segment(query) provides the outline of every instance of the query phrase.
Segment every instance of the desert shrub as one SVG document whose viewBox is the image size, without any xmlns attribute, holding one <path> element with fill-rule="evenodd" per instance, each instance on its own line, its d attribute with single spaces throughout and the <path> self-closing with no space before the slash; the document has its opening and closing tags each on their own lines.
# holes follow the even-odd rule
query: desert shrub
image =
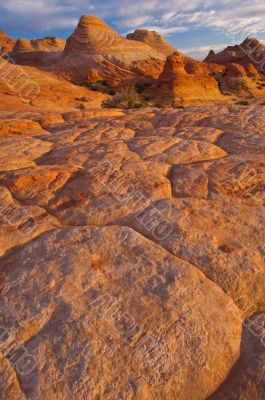
<svg viewBox="0 0 265 400">
<path fill-rule="evenodd" d="M 145 88 L 148 88 L 152 86 L 152 83 L 150 82 L 145 82 L 144 85 Z"/>
<path fill-rule="evenodd" d="M 145 96 L 147 97 L 144 97 L 144 100 L 147 102 L 151 101 L 153 99 L 149 96 Z"/>
<path fill-rule="evenodd" d="M 112 96 L 116 94 L 117 93 L 115 89 L 109 89 L 108 92 L 108 94 Z"/>
<path fill-rule="evenodd" d="M 93 82 L 93 83 L 89 81 L 85 81 L 79 84 L 79 86 L 88 88 L 90 90 L 104 93 L 108 93 L 109 90 L 107 80 L 98 80 L 97 82 Z"/>
<path fill-rule="evenodd" d="M 89 81 L 83 81 L 85 82 L 81 82 L 79 85 L 79 86 L 84 87 L 91 88 L 91 87 L 93 84 Z"/>
<path fill-rule="evenodd" d="M 93 86 L 92 84 L 90 88 L 92 91 L 101 92 L 102 92 L 102 88 L 97 84 L 93 84 Z"/>
<path fill-rule="evenodd" d="M 136 92 L 139 94 L 143 93 L 146 88 L 144 85 L 144 84 L 141 83 L 137 83 L 135 87 Z"/>
<path fill-rule="evenodd" d="M 139 108 L 143 106 L 143 105 L 139 96 L 134 87 L 126 87 L 124 88 L 123 88 L 119 91 L 110 99 L 105 100 L 103 103 L 103 107 L 112 108 Z"/>
<path fill-rule="evenodd" d="M 75 98 L 76 100 L 84 102 L 87 102 L 89 100 L 87 98 L 83 96 L 84 97 L 79 98 Z"/>
<path fill-rule="evenodd" d="M 84 110 L 86 110 L 86 108 L 83 103 L 81 104 L 80 104 L 78 108 L 83 111 Z"/>
<path fill-rule="evenodd" d="M 38 124 L 42 126 L 44 124 L 44 120 L 40 118 L 37 118 L 33 119 L 35 122 L 40 123 Z"/>
<path fill-rule="evenodd" d="M 104 86 L 108 86 L 108 81 L 106 80 L 98 80 L 97 83 L 103 85 Z"/>
<path fill-rule="evenodd" d="M 152 83 L 147 81 L 148 82 L 140 82 L 136 83 L 135 88 L 137 93 L 140 94 L 142 93 L 147 89 L 152 86 Z"/>
<path fill-rule="evenodd" d="M 157 108 L 165 108 L 165 105 L 161 103 L 156 103 L 154 106 Z"/>
<path fill-rule="evenodd" d="M 245 106 L 249 105 L 249 102 L 244 100 L 240 101 L 239 101 L 235 104 Z"/>
<path fill-rule="evenodd" d="M 144 104 L 140 102 L 141 103 L 137 103 L 132 107 L 131 108 L 139 109 L 143 107 L 144 105 Z"/>
</svg>

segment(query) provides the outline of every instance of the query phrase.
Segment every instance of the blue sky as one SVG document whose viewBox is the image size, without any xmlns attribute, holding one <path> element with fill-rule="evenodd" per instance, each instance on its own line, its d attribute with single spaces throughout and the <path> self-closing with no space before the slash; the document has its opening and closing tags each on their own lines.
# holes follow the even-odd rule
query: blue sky
<svg viewBox="0 0 265 400">
<path fill-rule="evenodd" d="M 218 0 L 125 0 L 0 0 L 0 28 L 4 29 L 9 35 L 15 38 L 21 37 L 28 38 L 41 37 L 49 35 L 66 38 L 72 33 L 81 14 L 90 14 L 97 15 L 123 35 L 138 28 L 145 28 L 158 31 L 165 36 L 170 43 L 175 47 L 194 57 L 203 58 L 211 48 L 219 51 L 228 45 L 241 42 L 248 36 L 254 36 L 265 42 L 265 27 L 264 23 L 265 11 L 265 0 Z"/>
</svg>

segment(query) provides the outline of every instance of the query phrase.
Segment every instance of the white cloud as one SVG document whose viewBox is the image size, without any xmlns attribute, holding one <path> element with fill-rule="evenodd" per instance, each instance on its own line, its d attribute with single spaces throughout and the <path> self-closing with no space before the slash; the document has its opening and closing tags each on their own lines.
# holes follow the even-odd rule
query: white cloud
<svg viewBox="0 0 265 400">
<path fill-rule="evenodd" d="M 190 29 L 197 27 L 211 28 L 221 30 L 238 31 L 247 27 L 255 33 L 264 31 L 265 2 L 263 5 L 260 0 L 254 0 L 250 2 L 247 0 L 215 0 L 209 1 L 193 0 L 189 1 L 177 0 L 169 0 L 165 3 L 160 0 L 149 0 L 144 3 L 140 0 L 124 0 L 121 4 L 120 0 L 109 0 L 107 6 L 104 0 L 99 2 L 94 1 L 95 6 L 102 15 L 107 17 L 113 14 L 114 9 L 116 20 L 119 20 L 122 25 L 131 28 L 130 21 L 139 16 L 153 23 L 150 25 L 158 25 L 165 29 L 171 28 L 188 24 L 190 25 Z"/>
<path fill-rule="evenodd" d="M 65 8 L 57 2 L 53 2 L 49 0 L 45 1 L 46 0 L 34 0 L 36 1 L 28 0 L 9 0 L 8 2 L 4 3 L 0 6 L 2 8 L 11 14 L 16 15 L 37 15 L 41 16 L 48 14 L 56 14 L 65 11 Z"/>
<path fill-rule="evenodd" d="M 126 18 L 126 19 L 122 21 L 121 25 L 126 27 L 128 26 L 132 28 L 136 28 L 140 26 L 147 26 L 147 25 L 150 21 L 150 17 L 146 16 L 135 16 L 137 17 Z M 119 21 L 118 22 L 119 24 Z"/>
<path fill-rule="evenodd" d="M 217 0 L 168 0 L 164 2 L 160 0 L 148 0 L 144 2 L 140 0 L 50 0 L 7 0 L 0 3 L 0 13 L 4 25 L 14 30 L 18 27 L 26 31 L 30 29 L 39 31 L 46 31 L 50 29 L 65 28 L 72 28 L 81 14 L 92 13 L 112 22 L 119 31 L 130 31 L 136 28 L 153 27 L 161 33 L 168 35 L 189 30 L 194 30 L 200 28 L 206 28 L 219 31 L 234 37 L 244 36 L 244 32 L 248 32 L 250 36 L 265 32 L 264 20 L 265 12 L 265 3 L 260 0 Z"/>
<path fill-rule="evenodd" d="M 168 28 L 164 28 L 160 26 L 145 26 L 145 29 L 158 32 L 159 33 L 162 35 L 167 36 L 169 36 L 175 33 L 180 32 L 185 32 L 189 30 L 189 27 L 185 26 L 174 27 Z"/>
</svg>

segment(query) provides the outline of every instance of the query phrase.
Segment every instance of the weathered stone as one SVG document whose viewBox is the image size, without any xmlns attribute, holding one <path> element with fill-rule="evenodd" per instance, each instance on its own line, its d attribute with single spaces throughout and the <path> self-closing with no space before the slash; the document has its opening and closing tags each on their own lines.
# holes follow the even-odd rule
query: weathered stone
<svg viewBox="0 0 265 400">
<path fill-rule="evenodd" d="M 0 324 L 11 331 L 17 343 L 23 343 L 28 352 L 36 359 L 36 368 L 27 375 L 19 375 L 20 383 L 26 397 L 37 399 L 93 398 L 98 396 L 110 400 L 117 397 L 147 399 L 152 398 L 194 400 L 205 398 L 219 386 L 238 356 L 241 334 L 241 319 L 237 308 L 222 291 L 195 268 L 183 261 L 172 256 L 163 249 L 128 228 L 111 227 L 99 228 L 84 227 L 57 230 L 43 235 L 17 252 L 1 261 L 2 298 Z"/>
</svg>

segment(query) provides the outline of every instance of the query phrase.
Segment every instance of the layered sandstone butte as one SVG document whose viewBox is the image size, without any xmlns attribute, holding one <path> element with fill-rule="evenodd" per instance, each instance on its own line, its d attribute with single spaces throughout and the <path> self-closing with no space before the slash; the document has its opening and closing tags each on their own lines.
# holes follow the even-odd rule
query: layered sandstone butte
<svg viewBox="0 0 265 400">
<path fill-rule="evenodd" d="M 253 95 L 254 94 L 258 95 L 257 91 L 257 84 L 256 80 L 259 80 L 259 76 L 256 69 L 254 75 L 253 72 L 250 75 L 245 68 L 239 64 L 230 63 L 226 68 L 220 80 L 221 86 L 223 91 L 227 93 L 233 93 L 238 96 L 244 97 Z M 260 87 L 263 93 L 264 95 L 264 88 Z"/>
<path fill-rule="evenodd" d="M 65 46 L 65 41 L 61 39 L 54 37 L 46 37 L 42 39 L 35 39 L 31 40 L 23 39 L 18 39 L 13 49 L 13 54 L 16 54 L 26 52 L 33 52 L 37 51 L 48 52 L 54 52 L 63 50 Z"/>
<path fill-rule="evenodd" d="M 162 101 L 169 102 L 175 102 L 180 104 L 187 103 L 192 103 L 200 101 L 206 102 L 211 101 L 224 100 L 224 97 L 221 93 L 217 81 L 212 73 L 212 68 L 205 63 L 197 61 L 185 56 L 178 52 L 176 52 L 168 57 L 163 71 L 159 78 L 157 86 L 155 90 Z"/>
<path fill-rule="evenodd" d="M 1 50 L 6 53 L 11 52 L 15 44 L 15 41 L 10 37 L 2 30 L 0 30 L 0 50 L 3 49 Z"/>
<path fill-rule="evenodd" d="M 145 43 L 159 52 L 168 56 L 176 51 L 176 49 L 172 46 L 159 34 L 155 31 L 151 31 L 143 29 L 138 29 L 131 33 L 127 34 L 126 38 L 129 40 L 133 40 Z"/>
<path fill-rule="evenodd" d="M 245 98 L 246 99 L 260 98 L 263 99 L 265 95 L 265 76 L 257 71 L 253 64 L 250 64 L 246 67 L 239 64 L 233 63 L 229 63 L 224 69 L 221 74 L 215 74 L 217 80 L 218 80 L 220 89 L 224 94 L 233 95 L 237 97 L 239 101 Z"/>
<path fill-rule="evenodd" d="M 61 39 L 54 37 L 46 37 L 42 39 L 35 39 L 31 40 L 25 39 L 18 39 L 15 45 L 11 54 L 12 58 L 19 64 L 23 65 L 27 65 L 41 67 L 48 66 L 54 64 L 60 56 L 65 46 L 65 41 Z"/>
<path fill-rule="evenodd" d="M 225 49 L 221 52 L 216 54 L 211 50 L 204 62 L 218 64 L 225 67 L 223 73 L 219 75 L 218 79 L 222 92 L 226 94 L 229 93 L 243 98 L 264 97 L 265 89 L 265 78 L 264 74 L 265 58 L 265 46 L 255 38 L 246 38 L 240 45 L 230 46 Z"/>
<path fill-rule="evenodd" d="M 102 79 L 115 79 L 120 82 L 126 79 L 132 79 L 140 76 L 157 77 L 161 72 L 165 55 L 159 52 L 146 44 L 123 38 L 119 34 L 98 18 L 93 16 L 85 15 L 80 18 L 79 23 L 75 31 L 68 39 L 63 53 L 60 59 L 52 68 L 75 83 L 90 79 L 91 71 L 97 71 L 98 76 Z M 144 62 L 149 63 L 149 68 L 145 69 Z"/>
<path fill-rule="evenodd" d="M 264 70 L 265 64 L 265 46 L 261 42 L 254 38 L 247 38 L 239 45 L 229 46 L 222 51 L 216 54 L 212 49 L 204 61 L 208 63 L 214 63 L 224 65 L 226 66 L 231 63 L 239 64 L 244 67 L 248 68 L 249 64 L 255 67 L 258 72 Z"/>
</svg>

